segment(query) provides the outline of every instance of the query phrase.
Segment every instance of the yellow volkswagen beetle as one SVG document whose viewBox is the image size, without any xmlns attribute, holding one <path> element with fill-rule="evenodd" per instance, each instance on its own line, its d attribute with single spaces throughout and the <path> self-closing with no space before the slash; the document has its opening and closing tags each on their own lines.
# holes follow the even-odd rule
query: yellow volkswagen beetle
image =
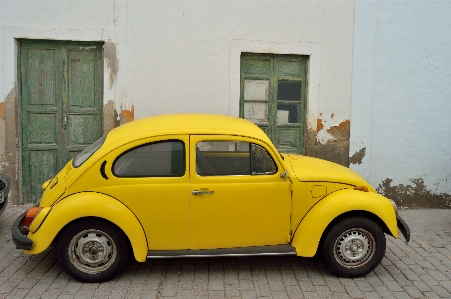
<svg viewBox="0 0 451 299">
<path fill-rule="evenodd" d="M 180 114 L 156 116 L 138 120 L 116 128 L 87 148 L 73 159 L 52 179 L 43 184 L 44 192 L 40 203 L 17 218 L 11 230 L 15 245 L 29 254 L 39 254 L 52 245 L 56 245 L 57 257 L 63 269 L 72 277 L 80 281 L 97 282 L 109 280 L 124 270 L 130 256 L 143 263 L 147 258 L 176 257 L 237 256 L 271 254 L 311 257 L 319 252 L 332 272 L 342 277 L 359 277 L 371 271 L 382 261 L 386 245 L 384 232 L 398 238 L 399 229 L 408 242 L 410 238 L 409 228 L 399 216 L 394 202 L 380 195 L 359 175 L 345 167 L 319 159 L 291 154 L 280 154 L 262 130 L 249 121 L 229 116 L 197 114 Z"/>
</svg>

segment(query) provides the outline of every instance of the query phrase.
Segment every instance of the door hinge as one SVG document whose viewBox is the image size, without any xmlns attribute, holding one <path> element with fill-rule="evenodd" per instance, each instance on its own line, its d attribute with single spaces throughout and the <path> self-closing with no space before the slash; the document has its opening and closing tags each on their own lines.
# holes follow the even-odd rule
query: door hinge
<svg viewBox="0 0 451 299">
<path fill-rule="evenodd" d="M 291 242 L 291 234 L 288 234 L 287 237 L 287 242 Z"/>
<path fill-rule="evenodd" d="M 293 191 L 293 185 L 291 182 L 289 185 L 289 191 Z"/>
</svg>

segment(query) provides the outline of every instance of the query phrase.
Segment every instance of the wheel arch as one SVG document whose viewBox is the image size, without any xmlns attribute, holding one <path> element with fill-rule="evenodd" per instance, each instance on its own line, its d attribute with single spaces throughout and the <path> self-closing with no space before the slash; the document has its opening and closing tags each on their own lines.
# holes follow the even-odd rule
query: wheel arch
<svg viewBox="0 0 451 299">
<path fill-rule="evenodd" d="M 120 227 L 111 221 L 107 219 L 101 217 L 93 216 L 88 216 L 86 217 L 78 218 L 71 221 L 66 224 L 57 234 L 54 238 L 51 244 L 56 247 L 56 246 L 61 235 L 65 233 L 65 231 L 67 231 L 70 226 L 76 225 L 79 223 L 87 221 L 95 220 L 100 221 L 113 226 L 117 228 L 123 235 L 124 237 L 127 241 L 127 247 L 128 245 L 130 249 L 133 253 L 133 248 L 130 239 Z"/>
<path fill-rule="evenodd" d="M 369 219 L 373 221 L 380 226 L 384 233 L 391 235 L 393 235 L 392 234 L 385 223 L 376 215 L 370 212 L 363 210 L 352 210 L 339 215 L 331 221 L 325 229 L 320 239 L 319 245 L 320 247 L 323 242 L 325 237 L 332 227 L 333 227 L 338 223 L 345 219 L 355 217 L 360 217 Z"/>
<path fill-rule="evenodd" d="M 81 192 L 69 196 L 58 202 L 50 211 L 38 230 L 33 233 L 29 233 L 28 236 L 33 242 L 32 250 L 25 250 L 25 253 L 32 254 L 37 254 L 43 251 L 49 246 L 56 241 L 65 228 L 77 222 L 86 219 L 100 219 L 108 222 L 116 226 L 125 236 L 130 243 L 132 251 L 136 260 L 140 262 L 144 262 L 148 251 L 147 240 L 143 227 L 137 218 L 126 205 L 114 198 L 105 194 L 94 192 Z"/>
<path fill-rule="evenodd" d="M 359 191 L 350 189 L 345 189 L 333 193 L 323 199 L 313 206 L 300 222 L 294 234 L 291 244 L 296 250 L 297 256 L 311 257 L 315 255 L 322 239 L 328 229 L 341 220 L 348 217 L 357 216 L 366 217 L 381 225 L 384 232 L 398 239 L 398 230 L 395 210 L 388 199 L 376 193 Z"/>
</svg>

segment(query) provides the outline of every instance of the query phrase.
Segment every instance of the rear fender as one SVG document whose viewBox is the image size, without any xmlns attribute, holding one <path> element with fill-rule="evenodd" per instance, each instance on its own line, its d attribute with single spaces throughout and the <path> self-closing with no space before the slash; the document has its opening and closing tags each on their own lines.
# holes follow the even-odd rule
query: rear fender
<svg viewBox="0 0 451 299">
<path fill-rule="evenodd" d="M 82 192 L 70 196 L 61 200 L 46 213 L 46 217 L 42 221 L 42 223 L 32 224 L 39 227 L 28 234 L 28 236 L 33 242 L 32 248 L 23 252 L 30 254 L 37 254 L 47 249 L 61 230 L 73 221 L 81 218 L 90 217 L 102 218 L 111 222 L 120 228 L 128 238 L 131 244 L 136 260 L 140 262 L 145 262 L 148 249 L 146 236 L 142 226 L 136 216 L 130 211 L 128 207 L 116 199 L 104 194 L 93 192 Z"/>
<path fill-rule="evenodd" d="M 299 224 L 292 240 L 292 246 L 296 248 L 296 254 L 299 256 L 311 257 L 315 255 L 321 238 L 326 229 L 332 221 L 342 214 L 352 211 L 365 211 L 371 213 L 380 219 L 386 226 L 393 237 L 398 238 L 398 231 L 396 215 L 395 211 L 390 201 L 386 198 L 376 193 L 359 191 L 350 189 L 343 189 L 330 194 L 314 205 L 308 213 L 304 217 Z"/>
</svg>

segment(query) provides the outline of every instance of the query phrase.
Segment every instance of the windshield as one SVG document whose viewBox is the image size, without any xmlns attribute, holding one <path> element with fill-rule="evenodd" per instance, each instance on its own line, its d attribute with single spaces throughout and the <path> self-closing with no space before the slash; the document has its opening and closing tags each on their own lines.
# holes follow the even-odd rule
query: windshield
<svg viewBox="0 0 451 299">
<path fill-rule="evenodd" d="M 89 146 L 75 157 L 72 162 L 72 167 L 76 168 L 83 164 L 86 160 L 98 150 L 104 142 L 106 137 L 107 136 L 104 136 L 99 139 Z"/>
</svg>

